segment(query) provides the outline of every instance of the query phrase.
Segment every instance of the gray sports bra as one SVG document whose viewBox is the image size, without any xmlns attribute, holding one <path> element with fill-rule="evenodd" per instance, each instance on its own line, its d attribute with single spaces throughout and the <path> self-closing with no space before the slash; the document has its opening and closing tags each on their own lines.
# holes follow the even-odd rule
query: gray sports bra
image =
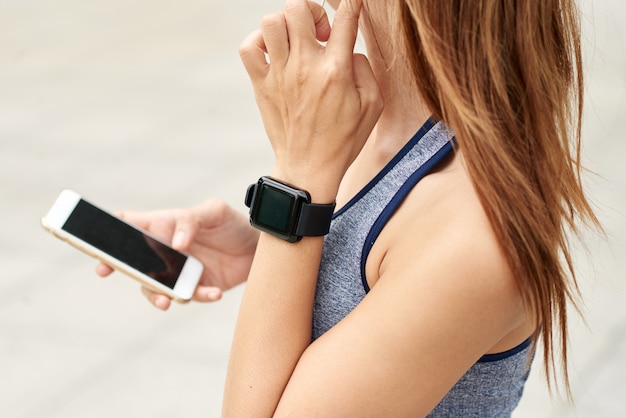
<svg viewBox="0 0 626 418">
<path fill-rule="evenodd" d="M 431 118 L 424 125 L 376 177 L 342 208 L 335 213 L 329 233 L 325 239 L 315 298 L 313 321 L 313 339 L 316 339 L 341 320 L 361 302 L 369 290 L 365 275 L 365 265 L 371 248 L 387 222 L 414 186 L 438 163 L 452 151 L 452 132 L 444 124 Z M 529 358 L 532 354 L 530 339 L 505 353 L 484 356 L 470 368 L 431 413 L 428 417 L 508 417 L 519 402 L 529 370 Z"/>
</svg>

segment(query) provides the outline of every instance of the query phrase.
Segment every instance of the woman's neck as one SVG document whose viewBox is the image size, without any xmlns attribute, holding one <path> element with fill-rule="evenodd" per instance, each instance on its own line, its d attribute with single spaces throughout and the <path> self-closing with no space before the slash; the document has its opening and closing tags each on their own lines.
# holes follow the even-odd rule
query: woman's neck
<svg viewBox="0 0 626 418">
<path fill-rule="evenodd" d="M 373 41 L 369 40 L 368 56 L 385 102 L 385 107 L 376 125 L 364 147 L 345 175 L 341 185 L 337 199 L 338 208 L 342 206 L 369 182 L 401 149 L 413 136 L 430 116 L 430 113 L 421 100 L 416 85 L 407 69 L 398 64 L 401 59 L 391 60 L 391 64 L 386 64 L 384 57 L 391 57 L 391 51 L 384 51 L 379 48 L 371 48 Z"/>
<path fill-rule="evenodd" d="M 404 50 L 398 43 L 376 34 L 386 33 L 387 31 L 376 30 L 376 25 L 390 24 L 386 19 L 372 20 L 367 12 L 363 16 L 362 31 L 367 49 L 367 54 L 382 93 L 386 105 L 370 140 L 391 151 L 395 150 L 394 154 L 405 144 L 430 116 L 431 112 L 425 105 L 419 93 L 416 81 L 404 57 Z"/>
<path fill-rule="evenodd" d="M 387 32 L 375 29 L 389 23 L 388 19 L 379 13 L 385 6 L 380 3 L 376 3 L 376 19 L 371 18 L 367 9 L 364 9 L 361 21 L 361 32 L 364 38 L 367 50 L 367 55 L 380 88 L 385 104 L 384 109 L 377 124 L 361 152 L 344 177 L 337 198 L 339 208 L 350 199 L 376 175 L 400 150 L 413 136 L 431 115 L 421 98 L 410 70 L 403 57 L 404 52 L 401 47 L 394 46 L 394 42 L 376 35 Z"/>
</svg>

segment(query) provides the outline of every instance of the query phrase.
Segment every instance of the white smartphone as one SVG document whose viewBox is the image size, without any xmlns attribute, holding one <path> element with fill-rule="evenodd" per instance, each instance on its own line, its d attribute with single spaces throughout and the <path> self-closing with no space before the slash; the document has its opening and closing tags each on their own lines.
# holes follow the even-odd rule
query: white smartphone
<svg viewBox="0 0 626 418">
<path fill-rule="evenodd" d="M 71 190 L 63 190 L 42 220 L 43 227 L 54 235 L 115 269 L 128 275 L 155 291 L 166 295 L 180 303 L 190 300 L 198 283 L 203 270 L 203 265 L 198 259 L 173 249 L 168 245 L 150 234 L 99 208 Z"/>
</svg>

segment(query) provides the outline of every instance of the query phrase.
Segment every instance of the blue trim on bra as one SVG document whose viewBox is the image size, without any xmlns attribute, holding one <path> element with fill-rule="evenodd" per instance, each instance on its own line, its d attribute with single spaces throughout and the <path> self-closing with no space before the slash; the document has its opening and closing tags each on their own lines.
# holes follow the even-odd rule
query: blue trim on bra
<svg viewBox="0 0 626 418">
<path fill-rule="evenodd" d="M 357 194 L 341 208 L 334 213 L 333 219 L 339 216 L 357 202 L 378 183 L 381 179 L 385 177 L 390 170 L 395 167 L 398 163 L 437 123 L 437 121 L 432 115 L 422 126 L 409 141 L 379 173 Z"/>
<path fill-rule="evenodd" d="M 370 291 L 366 278 L 365 267 L 368 256 L 377 238 L 388 221 L 410 192 L 420 180 L 424 177 L 453 150 L 452 140 L 445 144 L 429 159 L 412 174 L 399 189 L 388 204 L 383 210 L 372 226 L 366 238 L 362 252 L 361 259 L 361 280 L 366 293 Z"/>
<path fill-rule="evenodd" d="M 478 361 L 480 363 L 485 363 L 498 361 L 503 360 L 521 352 L 531 345 L 532 341 L 532 336 L 527 339 L 517 346 L 509 350 L 500 353 L 488 354 L 482 356 Z"/>
</svg>

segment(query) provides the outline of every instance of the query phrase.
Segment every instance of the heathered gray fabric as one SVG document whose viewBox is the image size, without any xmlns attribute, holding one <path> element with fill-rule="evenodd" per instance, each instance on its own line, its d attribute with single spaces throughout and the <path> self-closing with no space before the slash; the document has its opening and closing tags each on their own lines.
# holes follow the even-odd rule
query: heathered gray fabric
<svg viewBox="0 0 626 418">
<path fill-rule="evenodd" d="M 509 418 L 518 404 L 523 392 L 524 385 L 528 377 L 529 369 L 528 359 L 531 354 L 532 344 L 528 341 L 519 347 L 521 351 L 496 361 L 479 361 L 462 377 L 437 406 L 427 417 Z"/>
<path fill-rule="evenodd" d="M 372 229 L 379 231 L 393 212 L 389 207 L 396 207 L 421 176 L 419 172 L 448 152 L 451 132 L 442 122 L 435 123 L 431 118 L 378 176 L 347 204 L 336 213 L 331 224 L 330 233 L 326 236 L 316 291 L 313 321 L 313 339 L 315 340 L 350 313 L 366 295 L 368 290 L 363 271 L 366 257 L 377 236 L 371 234 Z M 527 363 L 530 347 L 525 345 L 519 347 L 516 354 L 495 361 L 487 356 L 472 367 L 433 411 L 428 417 L 508 417 L 519 401 L 528 370 Z"/>
</svg>

